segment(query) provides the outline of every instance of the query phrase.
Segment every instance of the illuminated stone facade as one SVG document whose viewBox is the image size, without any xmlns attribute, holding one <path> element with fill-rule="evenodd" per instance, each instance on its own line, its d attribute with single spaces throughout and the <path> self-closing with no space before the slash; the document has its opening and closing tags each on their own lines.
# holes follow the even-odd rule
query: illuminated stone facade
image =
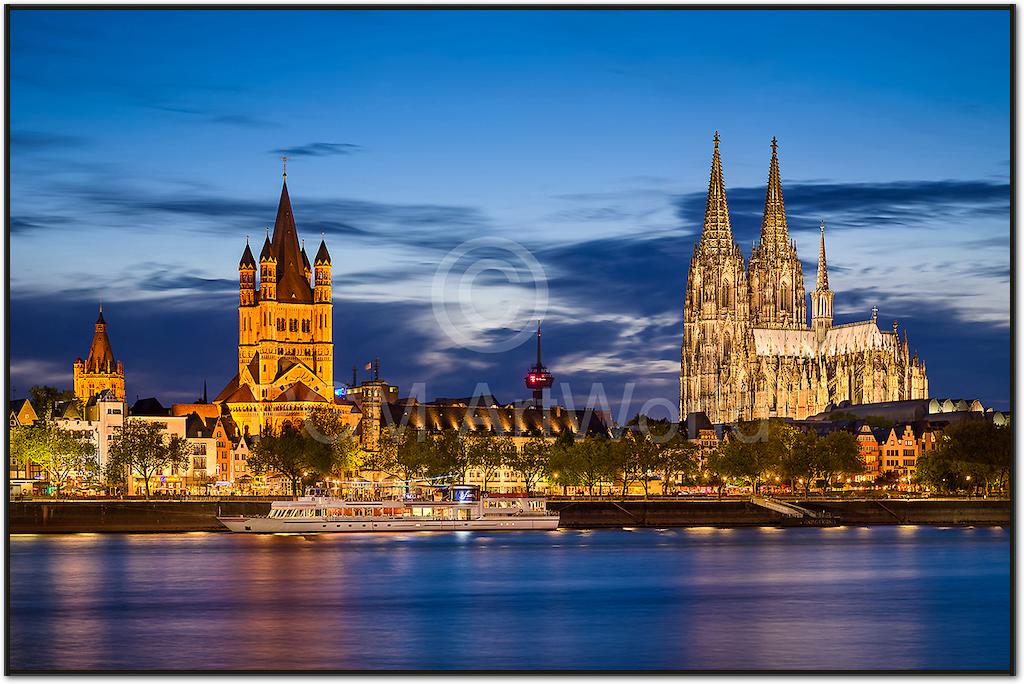
<svg viewBox="0 0 1024 684">
<path fill-rule="evenodd" d="M 105 390 L 110 390 L 118 401 L 125 401 L 125 376 L 122 362 L 115 360 L 107 332 L 107 325 L 104 318 L 101 304 L 98 318 L 95 324 L 94 336 L 87 359 L 83 361 L 79 356 L 73 364 L 73 384 L 75 396 L 84 403 Z"/>
<path fill-rule="evenodd" d="M 776 141 L 772 140 L 772 153 L 760 240 L 747 264 L 733 236 L 716 133 L 703 230 L 690 263 L 684 309 L 684 331 L 681 350 L 680 417 L 703 411 L 714 424 L 778 416 L 802 419 L 844 400 L 855 404 L 926 398 L 928 390 L 925 363 L 910 353 L 905 329 L 901 341 L 895 320 L 891 330 L 878 329 L 876 309 L 868 321 L 833 325 L 833 292 L 829 289 L 823 224 L 815 288 L 811 294 L 811 320 L 809 325 L 802 266 L 789 236 L 780 177 Z"/>
<path fill-rule="evenodd" d="M 257 263 L 247 243 L 238 267 L 240 289 L 238 315 L 238 373 L 213 401 L 224 405 L 241 430 L 257 435 L 269 429 L 276 432 L 286 421 L 298 427 L 312 409 L 324 406 L 348 416 L 354 411 L 352 403 L 335 401 L 333 381 L 332 261 L 323 239 L 311 264 L 299 241 L 286 181 L 282 188 L 273 234 L 267 236 Z"/>
</svg>

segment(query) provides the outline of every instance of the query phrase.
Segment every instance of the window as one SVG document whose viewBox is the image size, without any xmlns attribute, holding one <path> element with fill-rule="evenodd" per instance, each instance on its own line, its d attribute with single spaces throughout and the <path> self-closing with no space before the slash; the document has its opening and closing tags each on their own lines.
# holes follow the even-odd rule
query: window
<svg viewBox="0 0 1024 684">
<path fill-rule="evenodd" d="M 298 330 L 297 320 L 295 319 L 290 319 L 289 322 L 289 332 L 297 332 Z"/>
</svg>

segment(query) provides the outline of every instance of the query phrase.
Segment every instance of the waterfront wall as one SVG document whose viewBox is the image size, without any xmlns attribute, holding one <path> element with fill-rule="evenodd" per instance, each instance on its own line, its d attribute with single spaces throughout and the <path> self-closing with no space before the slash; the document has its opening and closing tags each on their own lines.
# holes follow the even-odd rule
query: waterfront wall
<svg viewBox="0 0 1024 684">
<path fill-rule="evenodd" d="M 70 502 L 31 501 L 8 503 L 8 528 L 11 533 L 140 532 L 225 531 L 216 519 L 218 512 L 223 515 L 266 515 L 271 505 L 267 502 L 241 501 L 204 502 L 144 501 L 104 501 Z M 630 500 L 626 501 L 549 501 L 549 508 L 560 512 L 562 526 L 568 528 L 700 526 L 745 526 L 799 524 L 777 513 L 742 500 Z M 930 524 L 953 525 L 1010 525 L 1012 505 L 1008 500 L 892 500 L 796 501 L 800 506 L 832 514 L 836 524 Z"/>
<path fill-rule="evenodd" d="M 561 512 L 561 526 L 568 528 L 636 526 L 640 527 L 781 525 L 802 524 L 778 513 L 743 500 L 635 501 L 549 501 L 549 508 Z M 828 513 L 836 524 L 931 524 L 954 525 L 1009 525 L 1011 520 L 1011 503 L 1007 500 L 941 500 L 923 499 L 911 500 L 889 499 L 885 500 L 794 500 L 796 504 L 814 511 Z"/>
</svg>

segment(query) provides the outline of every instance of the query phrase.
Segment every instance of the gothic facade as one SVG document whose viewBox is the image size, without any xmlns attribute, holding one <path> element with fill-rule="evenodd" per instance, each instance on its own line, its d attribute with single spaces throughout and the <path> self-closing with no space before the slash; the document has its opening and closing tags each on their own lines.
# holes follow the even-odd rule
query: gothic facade
<svg viewBox="0 0 1024 684">
<path fill-rule="evenodd" d="M 297 428 L 312 410 L 321 406 L 346 415 L 352 414 L 353 404 L 335 400 L 333 381 L 334 348 L 333 341 L 332 262 L 323 238 L 312 264 L 299 240 L 285 176 L 272 235 L 267 235 L 257 263 L 247 242 L 239 264 L 238 351 L 238 372 L 213 401 L 225 406 L 239 428 L 252 434 L 278 430 L 286 420 Z"/>
<path fill-rule="evenodd" d="M 782 191 L 776 141 L 772 139 L 772 152 L 760 239 L 747 262 L 732 232 L 716 132 L 703 229 L 690 263 L 685 300 L 680 382 L 680 417 L 703 411 L 714 424 L 772 417 L 806 418 L 840 402 L 864 403 L 927 398 L 928 388 L 925 363 L 910 352 L 905 329 L 901 340 L 896 320 L 889 331 L 877 326 L 877 309 L 872 310 L 871 320 L 833 325 L 833 294 L 828 283 L 824 228 L 822 223 L 815 288 L 810 294 L 810 318 L 809 322 L 802 266 L 789 234 Z"/>
</svg>

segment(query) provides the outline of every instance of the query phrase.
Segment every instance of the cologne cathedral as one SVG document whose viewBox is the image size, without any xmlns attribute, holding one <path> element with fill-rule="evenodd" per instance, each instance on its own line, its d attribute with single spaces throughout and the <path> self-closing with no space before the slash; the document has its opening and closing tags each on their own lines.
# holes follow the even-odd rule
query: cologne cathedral
<svg viewBox="0 0 1024 684">
<path fill-rule="evenodd" d="M 924 362 L 910 353 L 905 328 L 901 339 L 897 321 L 890 330 L 881 330 L 877 323 L 877 308 L 873 308 L 870 320 L 833 325 L 833 292 L 829 289 L 824 230 L 822 223 L 816 279 L 811 295 L 809 324 L 802 266 L 789 235 L 781 185 L 776 140 L 772 139 L 772 152 L 760 239 L 747 262 L 733 237 L 716 132 L 703 229 L 691 259 L 685 299 L 680 384 L 680 417 L 702 411 L 714 424 L 782 416 L 801 420 L 845 400 L 856 404 L 927 398 L 928 386 Z"/>
</svg>

